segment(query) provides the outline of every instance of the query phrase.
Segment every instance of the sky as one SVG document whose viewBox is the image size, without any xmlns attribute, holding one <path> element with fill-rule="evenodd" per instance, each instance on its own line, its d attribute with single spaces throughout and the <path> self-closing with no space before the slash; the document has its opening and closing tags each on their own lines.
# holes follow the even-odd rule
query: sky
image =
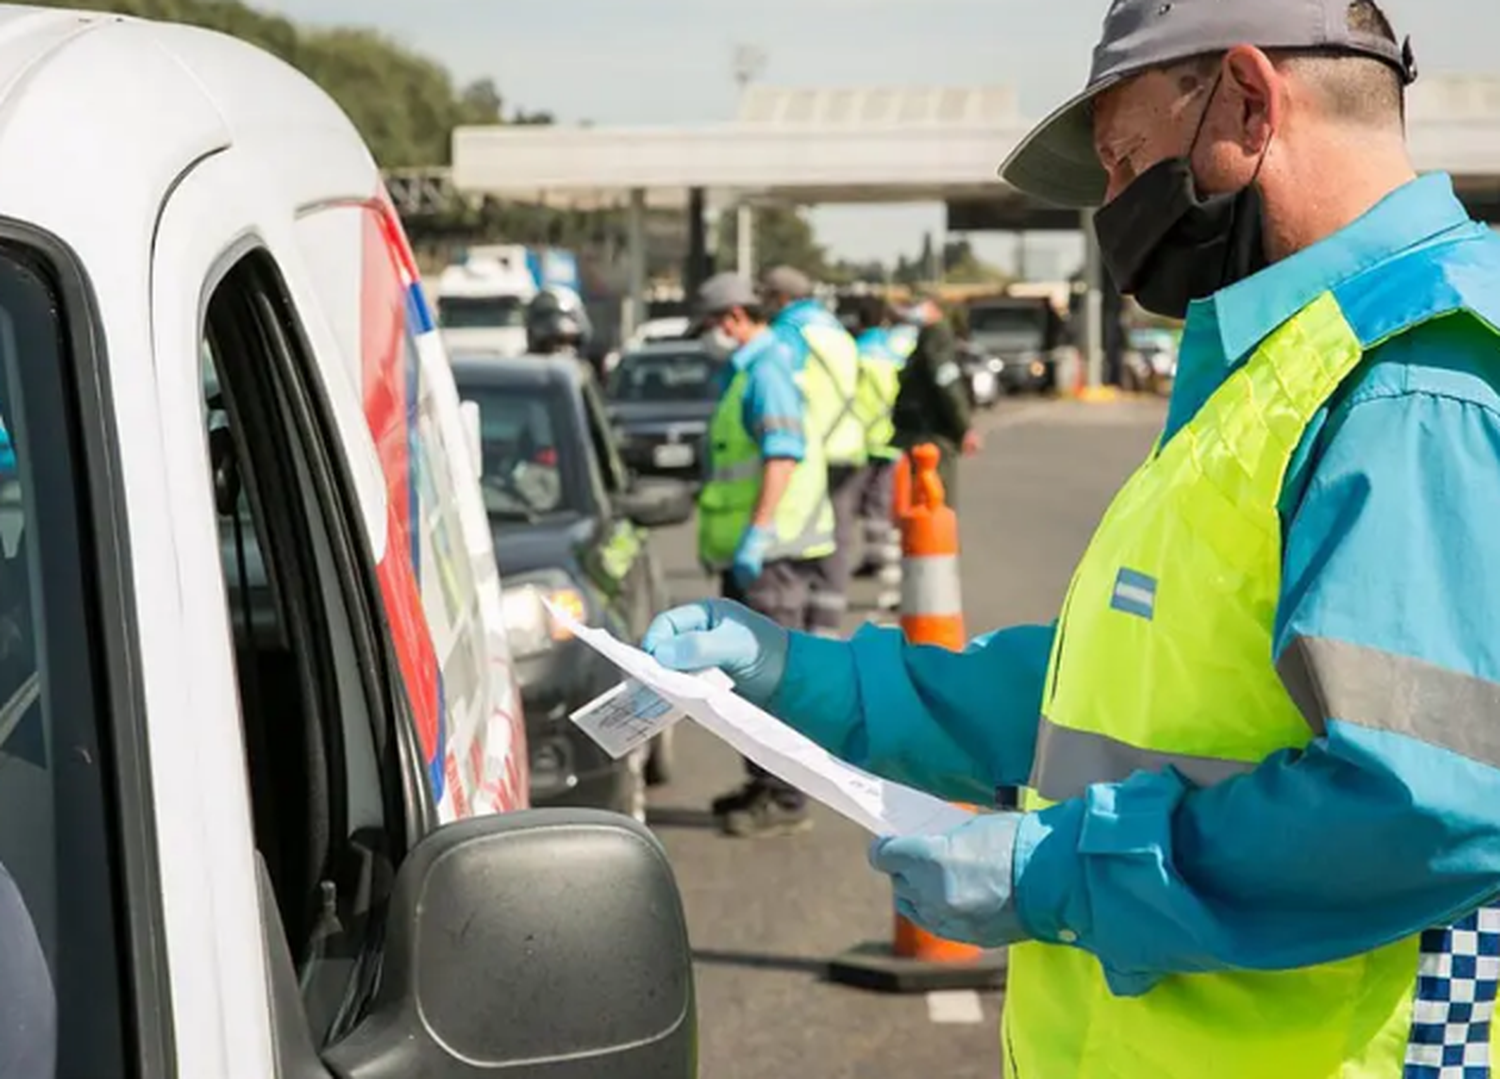
<svg viewBox="0 0 1500 1079">
<path fill-rule="evenodd" d="M 589 121 L 600 124 L 668 124 L 731 120 L 736 112 L 731 55 L 737 42 L 758 46 L 769 58 L 760 82 L 792 86 L 938 85 L 1010 84 L 1017 89 L 1024 114 L 1039 117 L 1082 85 L 1107 0 L 529 0 L 249 0 L 253 4 L 307 23 L 373 25 L 445 64 L 459 81 L 492 77 L 510 107 L 548 110 L 564 122 Z M 1421 70 L 1431 73 L 1500 74 L 1500 0 L 1384 0 L 1399 34 L 1411 34 Z M 923 231 L 943 228 L 940 207 L 822 208 L 813 214 L 819 237 L 838 257 L 887 259 L 919 248 Z M 1010 240 L 981 243 L 984 254 L 1006 262 L 1013 251 Z M 1225 3 L 1263 3 L 1269 0 L 1218 0 Z"/>
</svg>

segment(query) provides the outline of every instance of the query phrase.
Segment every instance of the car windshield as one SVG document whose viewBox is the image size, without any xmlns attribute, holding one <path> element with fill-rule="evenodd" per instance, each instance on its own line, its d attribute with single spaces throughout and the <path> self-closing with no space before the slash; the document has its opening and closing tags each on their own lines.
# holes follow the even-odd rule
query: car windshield
<svg viewBox="0 0 1500 1079">
<path fill-rule="evenodd" d="M 654 321 L 667 319 L 686 318 L 691 316 L 690 304 L 685 300 L 650 300 L 647 305 L 647 320 Z"/>
<path fill-rule="evenodd" d="M 976 336 L 1034 339 L 1040 341 L 1046 333 L 1047 320 L 1045 311 L 1039 307 L 998 307 L 974 307 L 969 312 L 968 321 L 970 334 Z"/>
<path fill-rule="evenodd" d="M 718 396 L 720 363 L 701 350 L 628 353 L 611 374 L 607 393 L 612 400 L 623 402 L 712 402 Z"/>
<path fill-rule="evenodd" d="M 522 328 L 525 324 L 525 306 L 518 296 L 504 295 L 476 297 L 448 296 L 440 297 L 438 301 L 439 325 L 445 329 L 475 329 Z"/>
<path fill-rule="evenodd" d="M 467 386 L 460 385 L 461 397 L 478 405 L 483 466 L 481 484 L 486 511 L 496 520 L 526 523 L 554 515 L 583 513 L 582 482 L 587 448 L 575 439 L 567 415 L 568 400 L 561 388 L 542 386 Z"/>
</svg>

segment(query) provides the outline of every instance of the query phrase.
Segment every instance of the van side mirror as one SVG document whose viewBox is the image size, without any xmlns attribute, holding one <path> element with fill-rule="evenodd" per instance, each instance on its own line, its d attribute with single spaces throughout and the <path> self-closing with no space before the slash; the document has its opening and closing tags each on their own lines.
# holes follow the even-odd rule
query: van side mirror
<svg viewBox="0 0 1500 1079">
<path fill-rule="evenodd" d="M 483 452 L 481 432 L 481 415 L 478 403 L 469 399 L 460 402 L 460 413 L 477 477 L 483 478 Z"/>
<path fill-rule="evenodd" d="M 323 1057 L 340 1079 L 471 1079 L 500 1076 L 506 1079 L 696 1079 L 696 1013 L 690 944 L 678 889 L 664 850 L 647 829 L 624 817 L 587 810 L 526 811 L 470 820 L 440 828 L 419 845 L 401 865 L 391 900 L 381 985 L 364 1022 Z"/>
</svg>

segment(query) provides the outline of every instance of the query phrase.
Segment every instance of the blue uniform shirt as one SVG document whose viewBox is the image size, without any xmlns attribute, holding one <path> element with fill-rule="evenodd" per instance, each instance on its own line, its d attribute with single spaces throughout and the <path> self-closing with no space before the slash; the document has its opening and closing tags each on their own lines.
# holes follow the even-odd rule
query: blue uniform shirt
<svg viewBox="0 0 1500 1079">
<path fill-rule="evenodd" d="M 745 428 L 759 445 L 762 458 L 802 461 L 806 450 L 804 423 L 805 405 L 803 394 L 796 380 L 797 360 L 785 337 L 768 329 L 736 352 L 731 361 L 735 373 L 745 373 L 747 382 L 742 408 L 742 417 Z"/>
<path fill-rule="evenodd" d="M 1279 753 L 1250 774 L 1198 790 L 1172 773 L 1142 773 L 1024 819 L 1011 867 L 1021 918 L 1037 939 L 1074 944 L 1098 956 L 1116 993 L 1140 994 L 1168 974 L 1235 969 L 1288 969 L 1352 956 L 1442 924 L 1500 893 L 1500 592 L 1500 339 L 1467 314 L 1436 320 L 1375 349 L 1309 427 L 1288 474 L 1281 503 L 1285 541 L 1274 658 L 1314 640 L 1384 685 L 1400 680 L 1400 698 L 1366 703 L 1375 713 L 1323 716 L 1325 731 L 1305 751 Z M 894 631 L 866 629 L 849 645 L 796 636 L 777 709 L 835 752 L 887 775 L 956 799 L 976 801 L 1029 776 L 1052 628 L 1023 626 L 993 634 L 959 654 L 904 645 Z M 1446 176 L 1430 175 L 1401 188 L 1346 230 L 1191 308 L 1164 436 L 1173 436 L 1269 333 L 1314 298 L 1419 246 L 1475 230 Z"/>
</svg>

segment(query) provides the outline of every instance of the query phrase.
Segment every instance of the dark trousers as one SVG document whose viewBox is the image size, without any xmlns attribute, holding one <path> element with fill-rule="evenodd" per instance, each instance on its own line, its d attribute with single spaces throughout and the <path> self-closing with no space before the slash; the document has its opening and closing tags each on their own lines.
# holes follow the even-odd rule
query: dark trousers
<svg viewBox="0 0 1500 1079">
<path fill-rule="evenodd" d="M 844 616 L 848 608 L 848 594 L 853 571 L 852 558 L 862 490 L 863 467 L 850 466 L 828 466 L 829 489 L 835 517 L 835 551 L 828 557 L 820 561 L 811 596 L 811 631 L 820 635 L 836 637 L 841 635 Z"/>
<path fill-rule="evenodd" d="M 721 576 L 721 592 L 724 598 L 740 603 L 790 630 L 803 631 L 811 628 L 811 597 L 814 580 L 819 576 L 818 561 L 778 561 L 765 564 L 761 576 L 746 589 L 741 588 L 732 573 L 726 572 Z M 778 801 L 790 807 L 805 805 L 805 796 L 798 790 L 746 759 L 746 770 L 752 781 L 772 791 Z"/>
<path fill-rule="evenodd" d="M 897 461 L 875 458 L 863 472 L 860 486 L 859 517 L 863 523 L 864 564 L 875 569 L 881 591 L 877 599 L 877 607 L 885 611 L 899 605 L 902 576 L 902 538 L 900 528 L 893 518 L 894 480 Z"/>
</svg>

